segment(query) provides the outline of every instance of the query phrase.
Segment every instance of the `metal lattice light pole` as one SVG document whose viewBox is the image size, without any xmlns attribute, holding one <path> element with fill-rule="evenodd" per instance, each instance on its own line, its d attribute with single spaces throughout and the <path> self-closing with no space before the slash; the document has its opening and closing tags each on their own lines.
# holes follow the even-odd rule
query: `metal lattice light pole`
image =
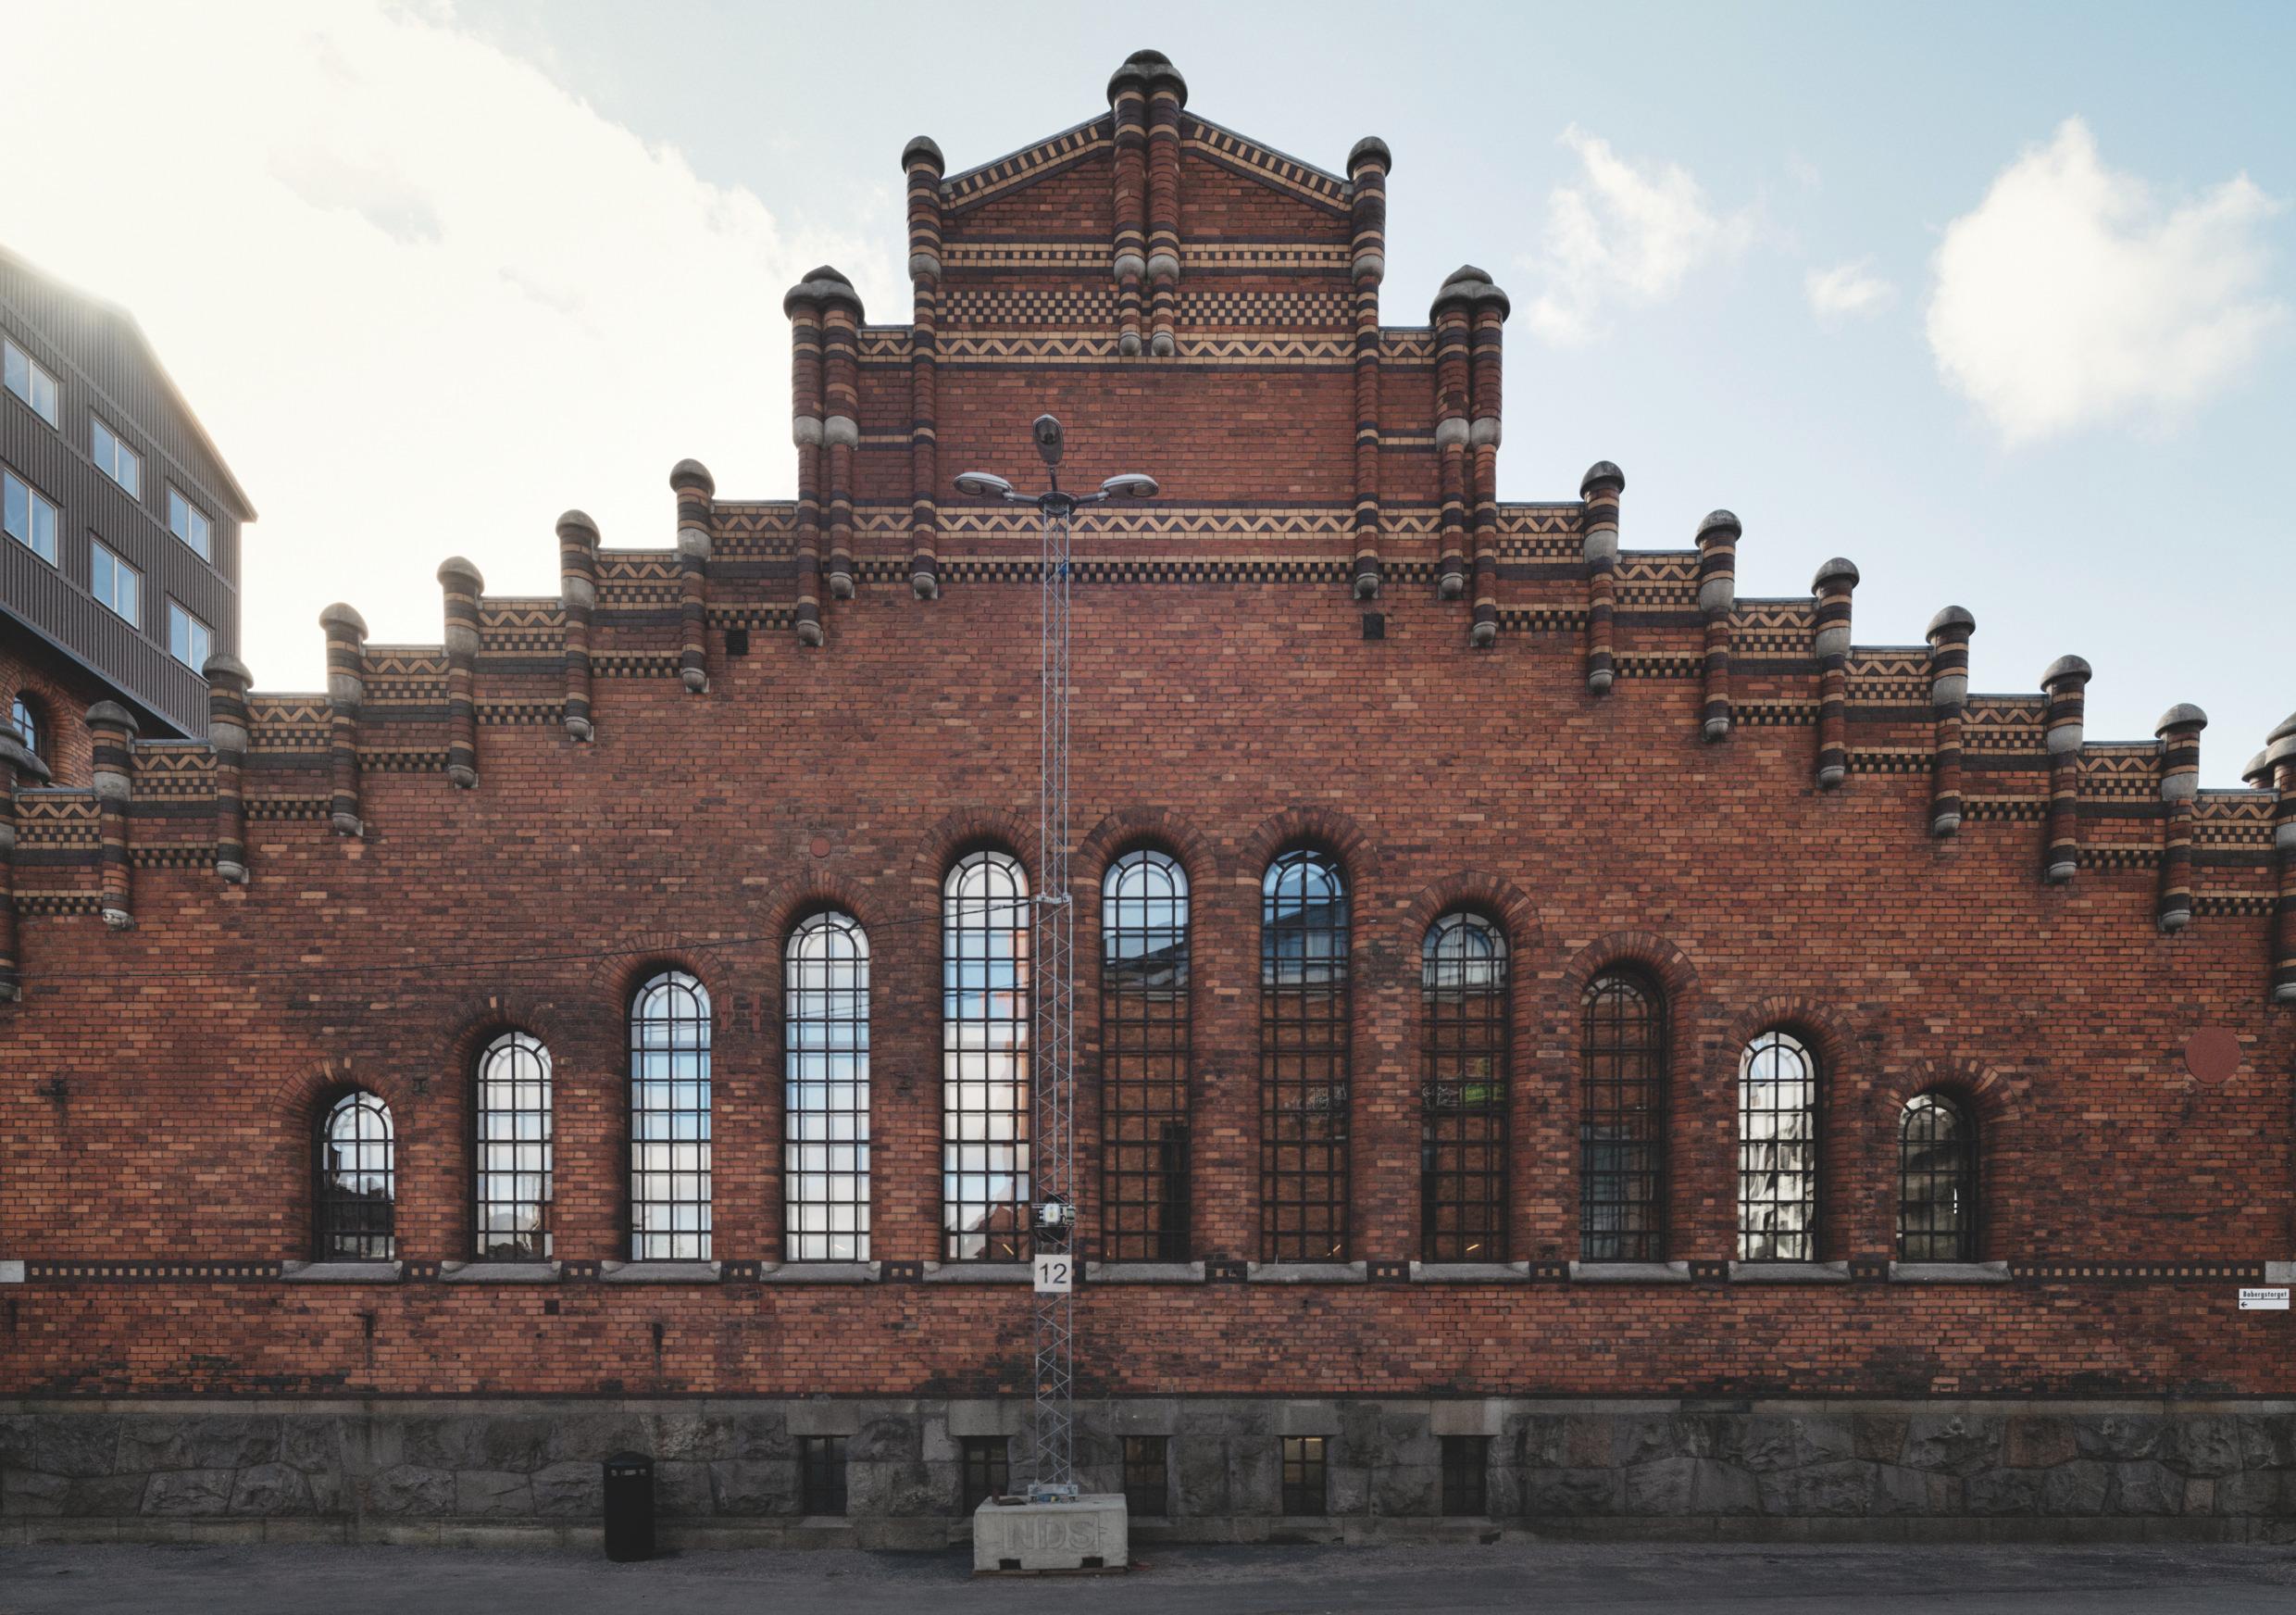
<svg viewBox="0 0 2296 1615">
<path fill-rule="evenodd" d="M 1031 1075 L 1034 1116 L 1031 1144 L 1034 1401 L 1029 1497 L 1036 1500 L 1074 1496 L 1073 1346 L 1075 1290 L 1074 1063 L 1074 906 L 1069 889 L 1070 536 L 1075 510 L 1119 497 L 1150 497 L 1158 490 L 1154 478 L 1134 473 L 1109 478 L 1096 493 L 1079 495 L 1060 491 L 1056 473 L 1064 445 L 1062 424 L 1048 413 L 1036 419 L 1031 433 L 1048 470 L 1048 491 L 1029 496 L 992 473 L 968 472 L 955 480 L 959 493 L 1035 507 L 1041 518 L 1041 679 L 1038 864 L 1033 933 Z"/>
</svg>

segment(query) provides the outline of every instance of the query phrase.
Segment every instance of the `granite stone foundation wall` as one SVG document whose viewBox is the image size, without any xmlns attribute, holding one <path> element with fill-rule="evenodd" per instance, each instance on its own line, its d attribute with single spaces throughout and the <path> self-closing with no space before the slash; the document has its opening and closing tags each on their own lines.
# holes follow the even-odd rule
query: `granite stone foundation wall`
<svg viewBox="0 0 2296 1615">
<path fill-rule="evenodd" d="M 1628 1400 L 1299 1400 L 1236 1398 L 1124 1398 L 1080 1407 L 1078 1476 L 1087 1490 L 1123 1490 L 1123 1435 L 1167 1437 L 1165 1511 L 1133 1515 L 1135 1541 L 1474 1540 L 1495 1532 L 1548 1535 L 1738 1538 L 2296 1541 L 2296 1401 Z M 1010 1400 L 701 1399 L 0 1402 L 0 1538 L 590 1543 L 599 1531 L 602 1457 L 627 1448 L 653 1456 L 665 1538 L 671 1543 L 931 1547 L 964 1539 L 962 1439 L 1009 1437 L 1016 1482 L 1025 1463 L 1025 1404 Z M 807 1435 L 845 1436 L 849 1509 L 842 1519 L 802 1514 L 798 1443 Z M 1282 1513 L 1280 1438 L 1324 1436 L 1329 1466 L 1324 1516 Z M 1443 1516 L 1443 1437 L 1481 1438 L 1488 1508 L 1473 1518 Z"/>
</svg>

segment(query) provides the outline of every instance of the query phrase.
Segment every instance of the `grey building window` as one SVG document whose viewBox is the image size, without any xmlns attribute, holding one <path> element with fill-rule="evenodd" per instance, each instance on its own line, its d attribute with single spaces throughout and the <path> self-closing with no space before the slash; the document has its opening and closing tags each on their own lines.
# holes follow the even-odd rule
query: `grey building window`
<svg viewBox="0 0 2296 1615">
<path fill-rule="evenodd" d="M 52 566 L 57 564 L 57 508 L 13 471 L 0 472 L 0 524 L 8 535 L 33 551 Z"/>
<path fill-rule="evenodd" d="M 843 1516 L 847 1511 L 847 1438 L 842 1435 L 806 1436 L 799 1438 L 800 1483 L 800 1512 L 811 1516 Z"/>
<path fill-rule="evenodd" d="M 168 603 L 168 648 L 174 658 L 196 671 L 203 670 L 212 652 L 212 631 L 205 621 L 170 598 Z"/>
<path fill-rule="evenodd" d="M 991 850 L 965 856 L 948 871 L 943 887 L 943 1192 L 945 1258 L 1017 1260 L 1027 1258 L 1030 1169 L 1029 1123 L 1030 938 L 1028 882 L 1018 861 L 1006 853 Z"/>
<path fill-rule="evenodd" d="M 1135 1517 L 1164 1518 L 1169 1514 L 1169 1437 L 1158 1435 L 1123 1437 L 1122 1479 L 1129 1514 Z"/>
<path fill-rule="evenodd" d="M 1321 1436 L 1279 1437 L 1280 1456 L 1281 1513 L 1287 1516 L 1320 1516 L 1328 1512 L 1327 1472 L 1327 1437 Z"/>
<path fill-rule="evenodd" d="M 1753 1040 L 1742 1054 L 1740 1071 L 1739 1256 L 1743 1260 L 1807 1262 L 1816 1260 L 1818 1068 L 1812 1051 L 1790 1032 L 1772 1029 Z"/>
<path fill-rule="evenodd" d="M 1973 1118 L 1957 1100 L 1939 1093 L 1915 1095 L 1903 1108 L 1900 1130 L 1898 1242 L 1900 1260 L 1911 1262 L 1965 1262 L 1978 1260 L 1977 1135 Z"/>
<path fill-rule="evenodd" d="M 870 1258 L 870 955 L 867 935 L 852 915 L 824 911 L 801 921 L 789 937 L 785 958 L 785 1258 L 792 1260 L 867 1260 Z"/>
<path fill-rule="evenodd" d="M 58 424 L 57 391 L 56 379 L 13 341 L 0 341 L 0 378 L 8 392 L 18 395 L 53 428 Z"/>
<path fill-rule="evenodd" d="M 1009 1494 L 1009 1438 L 1002 1435 L 961 1437 L 962 1513 L 968 1517 L 987 1499 Z"/>
<path fill-rule="evenodd" d="M 712 1255 L 711 1071 L 711 1011 L 708 995 L 697 979 L 673 969 L 655 975 L 639 990 L 630 1012 L 630 1258 L 637 1260 L 710 1260 Z"/>
<path fill-rule="evenodd" d="M 174 534 L 204 559 L 212 559 L 211 524 L 207 514 L 171 486 L 168 491 L 168 525 Z"/>
<path fill-rule="evenodd" d="M 102 604 L 130 623 L 140 625 L 140 572 L 99 540 L 91 540 L 90 593 Z"/>
<path fill-rule="evenodd" d="M 545 1260 L 554 1255 L 549 1209 L 554 1196 L 552 1063 L 547 1048 L 525 1032 L 510 1031 L 493 1039 L 480 1055 L 477 1069 L 475 1252 L 479 1259 Z"/>
<path fill-rule="evenodd" d="M 315 1211 L 317 1258 L 321 1261 L 392 1260 L 394 1256 L 394 1134 L 389 1108 L 371 1092 L 354 1090 L 337 1095 L 322 1112 L 317 1141 Z"/>
<path fill-rule="evenodd" d="M 130 494 L 140 497 L 141 458 L 100 418 L 91 415 L 91 455 L 99 469 Z"/>
<path fill-rule="evenodd" d="M 1443 1516 L 1478 1518 L 1488 1516 L 1488 1467 L 1491 1438 L 1478 1435 L 1457 1435 L 1441 1437 L 1441 1512 Z"/>
</svg>

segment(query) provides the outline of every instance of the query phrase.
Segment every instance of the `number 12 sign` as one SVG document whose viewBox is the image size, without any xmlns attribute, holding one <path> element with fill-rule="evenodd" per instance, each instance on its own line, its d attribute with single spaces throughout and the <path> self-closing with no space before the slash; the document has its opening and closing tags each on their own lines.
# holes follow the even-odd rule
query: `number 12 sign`
<svg viewBox="0 0 2296 1615">
<path fill-rule="evenodd" d="M 1034 1292 L 1041 1295 L 1065 1295 L 1074 1293 L 1074 1256 L 1065 1252 L 1054 1254 L 1039 1254 L 1033 1258 Z"/>
</svg>

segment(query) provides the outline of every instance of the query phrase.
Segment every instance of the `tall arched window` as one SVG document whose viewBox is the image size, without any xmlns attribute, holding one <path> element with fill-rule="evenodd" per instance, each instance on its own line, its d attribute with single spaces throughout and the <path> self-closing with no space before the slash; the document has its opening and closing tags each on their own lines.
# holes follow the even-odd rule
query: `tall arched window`
<svg viewBox="0 0 2296 1615">
<path fill-rule="evenodd" d="M 1185 1260 L 1189 1252 L 1190 1180 L 1189 1095 L 1191 1023 L 1189 885 L 1178 860 L 1160 851 L 1142 848 L 1112 862 L 1104 879 L 1102 925 L 1103 1195 L 1101 1252 L 1107 1260 Z"/>
<path fill-rule="evenodd" d="M 1029 1147 L 1030 929 L 1027 876 L 1017 859 L 1000 851 L 983 850 L 960 858 L 945 877 L 943 892 L 944 983 L 943 1142 L 944 1258 L 1020 1260 L 1029 1255 Z"/>
<path fill-rule="evenodd" d="M 1816 1259 L 1818 1067 L 1809 1047 L 1789 1032 L 1772 1029 L 1754 1039 L 1742 1054 L 1740 1071 L 1739 1256 L 1743 1260 L 1807 1262 Z"/>
<path fill-rule="evenodd" d="M 708 1260 L 712 1257 L 711 1158 L 711 1009 L 707 992 L 694 977 L 673 969 L 653 976 L 636 994 L 630 1014 L 630 1257 L 636 1260 Z"/>
<path fill-rule="evenodd" d="M 1479 914 L 1458 912 L 1443 915 L 1427 931 L 1422 946 L 1422 1249 L 1429 1262 L 1491 1262 L 1506 1260 L 1507 1117 L 1510 1028 L 1507 943 L 1499 927 Z"/>
<path fill-rule="evenodd" d="M 814 914 L 794 927 L 785 956 L 785 1257 L 796 1260 L 870 1260 L 870 1192 L 869 948 L 865 932 L 851 915 L 833 911 Z"/>
<path fill-rule="evenodd" d="M 1289 851 L 1270 864 L 1263 882 L 1261 1033 L 1261 1155 L 1263 1247 L 1269 1260 L 1287 1261 L 1346 1259 L 1349 1204 L 1350 1063 L 1349 906 L 1344 874 L 1335 860 L 1318 851 Z"/>
<path fill-rule="evenodd" d="M 1665 1259 L 1665 1210 L 1667 1045 L 1667 1007 L 1656 987 L 1636 972 L 1613 971 L 1595 978 L 1582 995 L 1582 1082 L 1580 1117 L 1580 1258 L 1588 1261 L 1655 1261 Z"/>
<path fill-rule="evenodd" d="M 1898 1252 L 1900 1260 L 1910 1262 L 1963 1262 L 1978 1260 L 1977 1136 L 1974 1120 L 1959 1102 L 1942 1094 L 1926 1093 L 1908 1100 L 1902 1113 L 1899 1142 Z"/>
<path fill-rule="evenodd" d="M 40 721 L 39 713 L 24 695 L 19 692 L 11 698 L 11 721 L 21 736 L 24 748 L 34 756 L 46 760 L 46 737 Z"/>
<path fill-rule="evenodd" d="M 551 1059 L 546 1048 L 530 1034 L 515 1030 L 502 1033 L 486 1045 L 478 1061 L 475 1117 L 475 1254 L 479 1259 L 546 1260 L 554 1254 L 549 1211 L 553 1196 L 553 1105 Z"/>
<path fill-rule="evenodd" d="M 350 1090 L 334 1098 L 321 1113 L 317 1140 L 315 1210 L 316 1258 L 320 1261 L 389 1260 L 394 1258 L 394 1133 L 389 1108 L 376 1095 L 363 1090 Z"/>
</svg>

